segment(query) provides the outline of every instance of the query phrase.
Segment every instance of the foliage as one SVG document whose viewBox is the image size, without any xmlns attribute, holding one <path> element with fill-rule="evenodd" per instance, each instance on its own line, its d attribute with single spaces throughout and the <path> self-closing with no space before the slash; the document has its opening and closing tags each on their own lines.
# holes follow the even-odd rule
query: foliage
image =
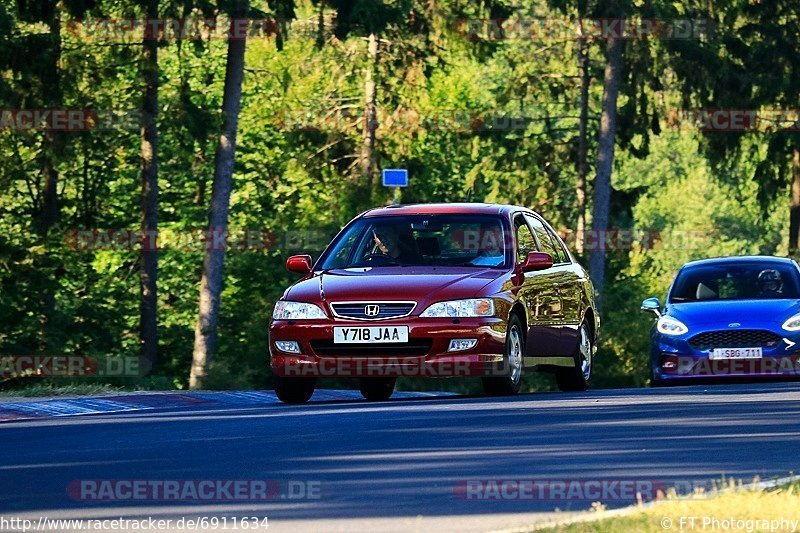
<svg viewBox="0 0 800 533">
<path fill-rule="evenodd" d="M 568 522 L 557 527 L 535 528 L 536 532 L 597 533 L 624 531 L 635 531 L 645 533 L 657 533 L 673 527 L 720 527 L 724 529 L 734 529 L 740 525 L 751 530 L 767 530 L 800 520 L 800 488 L 796 482 L 781 486 L 760 489 L 747 487 L 740 482 L 722 480 L 712 491 L 698 490 L 687 497 L 680 497 L 672 492 L 655 504 L 611 517 L 604 515 L 605 504 L 596 501 L 591 508 L 597 513 L 592 520 Z"/>
<path fill-rule="evenodd" d="M 230 251 L 226 259 L 218 355 L 209 379 L 212 387 L 259 388 L 268 385 L 267 327 L 273 304 L 293 278 L 282 267 L 287 254 L 304 250 L 316 255 L 334 232 L 359 212 L 373 205 L 353 170 L 363 134 L 363 88 L 367 33 L 379 32 L 377 150 L 380 167 L 405 166 L 413 180 L 402 193 L 403 202 L 459 201 L 472 189 L 473 200 L 524 204 L 538 210 L 568 235 L 577 220 L 575 192 L 578 127 L 578 65 L 575 39 L 469 39 L 459 22 L 466 18 L 603 16 L 601 4 L 536 1 L 428 2 L 416 1 L 268 1 L 254 10 L 280 21 L 282 35 L 249 39 L 231 214 L 231 231 L 262 230 L 270 246 Z M 789 137 L 750 134 L 723 139 L 667 123 L 669 109 L 713 103 L 717 93 L 728 107 L 787 105 L 796 81 L 766 90 L 792 67 L 785 51 L 778 65 L 764 60 L 765 48 L 759 45 L 751 58 L 745 44 L 756 39 L 752 27 L 734 39 L 725 33 L 755 22 L 767 29 L 776 50 L 789 31 L 769 19 L 769 5 L 729 3 L 720 7 L 721 34 L 700 42 L 637 41 L 627 46 L 611 224 L 660 235 L 652 245 L 609 251 L 609 283 L 596 381 L 599 386 L 645 385 L 649 317 L 637 310 L 643 297 L 664 294 L 677 267 L 690 258 L 737 253 L 787 253 L 788 213 L 784 207 Z M 0 130 L 0 354 L 77 353 L 93 356 L 135 356 L 138 352 L 138 253 L 129 249 L 75 249 L 74 230 L 139 228 L 139 44 L 86 41 L 63 30 L 59 64 L 63 106 L 118 114 L 125 119 L 108 128 L 64 133 L 58 154 L 60 221 L 45 237 L 40 230 L 43 130 Z M 224 40 L 169 40 L 160 43 L 160 229 L 168 238 L 159 260 L 159 363 L 152 373 L 168 386 L 186 387 L 196 314 L 202 250 L 186 241 L 206 223 L 225 67 Z M 46 108 L 50 29 L 8 0 L 0 0 L 0 108 Z M 140 14 L 139 4 L 98 0 L 79 9 L 57 11 L 63 29 L 83 17 L 133 17 Z M 590 44 L 590 154 L 594 154 L 602 87 L 603 46 L 594 40 Z M 628 14 L 668 17 L 705 15 L 701 8 L 681 10 L 671 3 L 656 2 L 644 7 L 628 6 Z M 217 13 L 218 6 L 165 3 L 165 15 Z M 472 390 L 472 385 L 438 380 L 429 385 L 409 381 L 402 386 Z M 748 80 L 746 68 L 763 61 L 759 79 Z M 529 389 L 550 388 L 547 379 L 531 378 Z M 743 98 L 758 81 L 757 99 Z M 719 81 L 731 84 L 722 94 Z M 391 190 L 380 198 L 391 202 Z"/>
</svg>

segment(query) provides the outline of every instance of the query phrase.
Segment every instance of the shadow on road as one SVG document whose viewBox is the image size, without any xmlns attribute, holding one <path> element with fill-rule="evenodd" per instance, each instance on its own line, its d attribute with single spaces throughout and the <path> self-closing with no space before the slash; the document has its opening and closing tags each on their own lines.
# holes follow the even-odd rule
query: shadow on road
<svg viewBox="0 0 800 533">
<path fill-rule="evenodd" d="M 592 501 L 573 497 L 469 499 L 462 488 L 471 481 L 530 479 L 549 483 L 563 481 L 644 481 L 666 486 L 708 482 L 726 476 L 744 479 L 781 475 L 797 469 L 796 450 L 800 440 L 800 384 L 783 383 L 683 388 L 596 391 L 572 394 L 545 393 L 506 398 L 453 397 L 408 399 L 379 403 L 331 401 L 300 406 L 234 407 L 198 408 L 181 412 L 149 412 L 20 422 L 2 425 L 5 452 L 0 460 L 0 498 L 6 513 L 65 511 L 74 517 L 132 515 L 175 516 L 187 513 L 257 513 L 276 519 L 311 519 L 486 514 L 588 509 Z M 271 480 L 284 489 L 289 483 L 320 488 L 313 497 L 275 497 L 268 501 L 87 501 L 67 494 L 67 487 L 78 480 L 144 480 Z M 605 502 L 610 508 L 633 503 L 621 497 Z"/>
</svg>

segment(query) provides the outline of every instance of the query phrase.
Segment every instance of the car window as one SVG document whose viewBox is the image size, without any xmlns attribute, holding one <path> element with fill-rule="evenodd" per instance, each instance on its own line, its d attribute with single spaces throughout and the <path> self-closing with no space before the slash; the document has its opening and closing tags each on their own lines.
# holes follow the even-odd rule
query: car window
<svg viewBox="0 0 800 533">
<path fill-rule="evenodd" d="M 550 227 L 546 226 L 547 231 L 551 238 L 552 243 L 553 242 L 558 253 L 558 260 L 554 259 L 555 263 L 570 263 L 571 261 L 566 246 L 556 232 Z"/>
<path fill-rule="evenodd" d="M 540 246 L 540 251 L 550 254 L 553 258 L 554 263 L 559 263 L 564 262 L 560 255 L 556 246 L 553 242 L 547 230 L 541 221 L 535 217 L 528 215 L 524 216 L 533 229 L 535 233 Z"/>
<path fill-rule="evenodd" d="M 349 232 L 337 246 L 329 256 L 327 263 L 326 268 L 331 269 L 344 268 L 348 263 L 350 254 L 356 240 L 359 236 L 359 232 Z"/>
<path fill-rule="evenodd" d="M 794 266 L 787 263 L 769 262 L 738 262 L 706 264 L 685 267 L 680 271 L 674 283 L 669 300 L 676 303 L 702 301 L 764 299 L 795 299 L 800 297 L 800 281 L 797 270 Z"/>
<path fill-rule="evenodd" d="M 485 267 L 504 267 L 506 262 L 506 242 L 503 220 L 498 216 L 474 215 L 414 215 L 408 216 L 365 217 L 353 224 L 335 239 L 329 251 L 320 261 L 320 269 L 337 269 L 359 267 L 430 266 Z"/>
<path fill-rule="evenodd" d="M 522 216 L 517 216 L 515 220 L 515 230 L 517 246 L 517 260 L 519 264 L 526 260 L 529 253 L 537 250 L 535 240 L 530 229 Z"/>
</svg>

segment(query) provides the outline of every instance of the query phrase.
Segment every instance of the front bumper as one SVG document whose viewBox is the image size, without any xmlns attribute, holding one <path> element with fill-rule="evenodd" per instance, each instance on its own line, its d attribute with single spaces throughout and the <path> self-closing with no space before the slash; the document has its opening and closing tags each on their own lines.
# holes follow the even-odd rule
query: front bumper
<svg viewBox="0 0 800 533">
<path fill-rule="evenodd" d="M 653 379 L 660 381 L 665 381 L 699 380 L 713 378 L 800 378 L 800 354 L 796 353 L 788 356 L 765 356 L 759 359 L 713 360 L 706 355 L 673 355 L 663 354 L 653 367 Z"/>
<path fill-rule="evenodd" d="M 800 378 L 800 338 L 796 333 L 778 332 L 773 329 L 762 328 L 782 336 L 783 340 L 772 346 L 762 346 L 762 357 L 755 359 L 711 359 L 713 348 L 700 350 L 693 348 L 685 337 L 690 337 L 698 332 L 686 336 L 670 338 L 660 334 L 654 333 L 651 340 L 651 366 L 653 379 L 660 382 L 670 382 L 712 379 L 761 378 Z"/>
<path fill-rule="evenodd" d="M 298 321 L 274 320 L 270 326 L 270 365 L 274 374 L 283 377 L 462 377 L 496 375 L 504 373 L 503 360 L 506 332 L 506 322 L 498 318 L 426 319 L 415 317 L 407 317 L 400 319 L 375 322 L 336 319 Z M 332 343 L 334 327 L 379 326 L 407 326 L 409 330 L 409 342 L 404 344 L 338 345 Z M 466 338 L 477 339 L 476 345 L 468 351 L 448 352 L 450 340 Z M 296 341 L 300 347 L 300 354 L 281 352 L 274 341 Z"/>
</svg>

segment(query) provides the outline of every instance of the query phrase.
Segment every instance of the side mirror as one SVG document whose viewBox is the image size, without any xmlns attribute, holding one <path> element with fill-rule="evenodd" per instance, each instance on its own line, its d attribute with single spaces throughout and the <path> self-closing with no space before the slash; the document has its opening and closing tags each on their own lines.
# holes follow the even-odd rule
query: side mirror
<svg viewBox="0 0 800 533">
<path fill-rule="evenodd" d="M 661 318 L 660 303 L 658 298 L 648 298 L 643 301 L 641 306 L 641 310 L 653 312 L 657 317 Z"/>
<path fill-rule="evenodd" d="M 296 255 L 288 258 L 286 262 L 286 267 L 288 271 L 305 275 L 312 271 L 312 259 L 310 255 Z"/>
<path fill-rule="evenodd" d="M 547 269 L 553 266 L 553 258 L 549 253 L 541 252 L 530 252 L 527 256 L 525 261 L 521 266 L 521 270 L 524 272 L 538 271 Z"/>
</svg>

